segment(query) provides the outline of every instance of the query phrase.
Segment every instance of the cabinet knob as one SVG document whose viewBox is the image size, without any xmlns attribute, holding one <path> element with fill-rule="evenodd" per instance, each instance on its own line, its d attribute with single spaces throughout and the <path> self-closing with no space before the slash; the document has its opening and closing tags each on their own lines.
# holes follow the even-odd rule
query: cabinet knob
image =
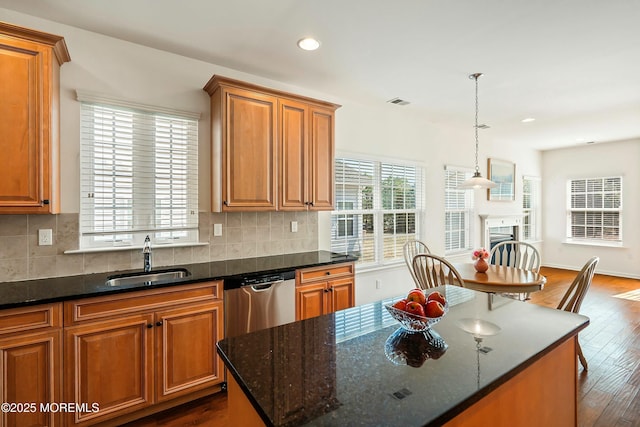
<svg viewBox="0 0 640 427">
<path fill-rule="evenodd" d="M 330 275 L 332 273 L 330 271 L 326 271 L 325 273 L 326 275 Z"/>
<path fill-rule="evenodd" d="M 153 327 L 153 325 L 152 324 L 148 324 L 145 326 L 149 329 Z"/>
<path fill-rule="evenodd" d="M 226 201 L 227 200 L 223 201 L 223 204 L 226 206 L 228 206 L 228 202 Z"/>
<path fill-rule="evenodd" d="M 324 289 L 324 292 L 327 293 L 329 292 L 329 289 Z"/>
<path fill-rule="evenodd" d="M 51 202 L 47 199 L 46 199 L 42 201 L 42 204 L 47 205 L 51 204 L 49 203 Z"/>
<path fill-rule="evenodd" d="M 162 326 L 163 322 L 161 321 L 157 321 L 156 324 L 156 326 Z"/>
</svg>

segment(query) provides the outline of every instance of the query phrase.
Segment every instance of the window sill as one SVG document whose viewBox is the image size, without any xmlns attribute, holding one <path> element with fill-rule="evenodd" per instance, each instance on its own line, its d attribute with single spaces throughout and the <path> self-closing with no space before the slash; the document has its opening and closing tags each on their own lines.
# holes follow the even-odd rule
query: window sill
<svg viewBox="0 0 640 427">
<path fill-rule="evenodd" d="M 622 248 L 626 248 L 622 242 L 609 242 L 605 241 L 587 240 L 572 240 L 568 239 L 563 242 L 565 244 L 573 245 L 590 246 L 605 247 Z"/>
<path fill-rule="evenodd" d="M 68 250 L 64 251 L 64 254 L 71 254 L 94 253 L 111 252 L 131 250 L 142 250 L 143 246 L 141 245 L 133 245 L 129 246 L 108 247 L 100 248 L 87 248 Z M 162 244 L 156 243 L 152 245 L 152 250 L 167 248 L 188 247 L 201 246 L 205 246 L 210 244 L 207 242 L 204 243 L 200 242 L 189 242 L 191 243 L 166 244 Z"/>
</svg>

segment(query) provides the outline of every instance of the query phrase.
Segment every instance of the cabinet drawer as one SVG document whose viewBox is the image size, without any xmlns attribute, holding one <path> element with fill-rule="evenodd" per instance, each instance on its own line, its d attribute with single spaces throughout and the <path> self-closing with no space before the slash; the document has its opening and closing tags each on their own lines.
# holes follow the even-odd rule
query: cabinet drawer
<svg viewBox="0 0 640 427">
<path fill-rule="evenodd" d="M 223 286 L 221 281 L 214 281 L 188 285 L 180 285 L 173 287 L 158 289 L 152 289 L 127 293 L 83 299 L 65 302 L 64 309 L 64 322 L 65 326 L 132 313 L 139 313 L 175 305 L 198 302 L 214 301 L 222 298 Z"/>
<path fill-rule="evenodd" d="M 310 268 L 296 271 L 297 281 L 298 285 L 317 280 L 325 280 L 339 277 L 352 276 L 354 273 L 354 263 L 345 263 L 343 264 L 336 264 Z"/>
<path fill-rule="evenodd" d="M 50 328 L 60 327 L 62 324 L 62 303 L 49 304 L 9 309 L 0 311 L 0 335 Z"/>
</svg>

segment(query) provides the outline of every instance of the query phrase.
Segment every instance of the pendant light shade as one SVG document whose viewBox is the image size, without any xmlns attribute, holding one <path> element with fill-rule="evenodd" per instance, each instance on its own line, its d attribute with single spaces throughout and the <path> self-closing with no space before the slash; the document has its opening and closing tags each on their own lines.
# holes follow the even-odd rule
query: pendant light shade
<svg viewBox="0 0 640 427">
<path fill-rule="evenodd" d="M 498 185 L 492 181 L 481 176 L 481 174 L 477 170 L 472 177 L 466 180 L 457 187 L 460 189 L 481 189 L 494 188 Z"/>
<path fill-rule="evenodd" d="M 478 125 L 478 79 L 483 73 L 474 73 L 468 77 L 475 80 L 475 171 L 473 177 L 464 181 L 464 182 L 457 187 L 460 189 L 478 189 L 493 188 L 497 187 L 497 184 L 481 176 L 479 169 L 478 158 L 478 127 L 487 128 L 489 127 L 485 125 Z"/>
</svg>

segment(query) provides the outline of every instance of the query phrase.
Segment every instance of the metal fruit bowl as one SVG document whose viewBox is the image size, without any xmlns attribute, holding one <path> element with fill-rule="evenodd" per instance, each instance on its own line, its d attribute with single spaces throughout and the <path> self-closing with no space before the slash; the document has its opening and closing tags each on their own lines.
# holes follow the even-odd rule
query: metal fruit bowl
<svg viewBox="0 0 640 427">
<path fill-rule="evenodd" d="M 442 316 L 434 318 L 424 317 L 411 314 L 393 307 L 393 303 L 384 305 L 385 307 L 392 317 L 406 330 L 412 332 L 421 332 L 429 330 L 431 326 L 439 322 L 447 313 L 449 309 L 448 301 L 444 306 L 444 313 Z"/>
</svg>

